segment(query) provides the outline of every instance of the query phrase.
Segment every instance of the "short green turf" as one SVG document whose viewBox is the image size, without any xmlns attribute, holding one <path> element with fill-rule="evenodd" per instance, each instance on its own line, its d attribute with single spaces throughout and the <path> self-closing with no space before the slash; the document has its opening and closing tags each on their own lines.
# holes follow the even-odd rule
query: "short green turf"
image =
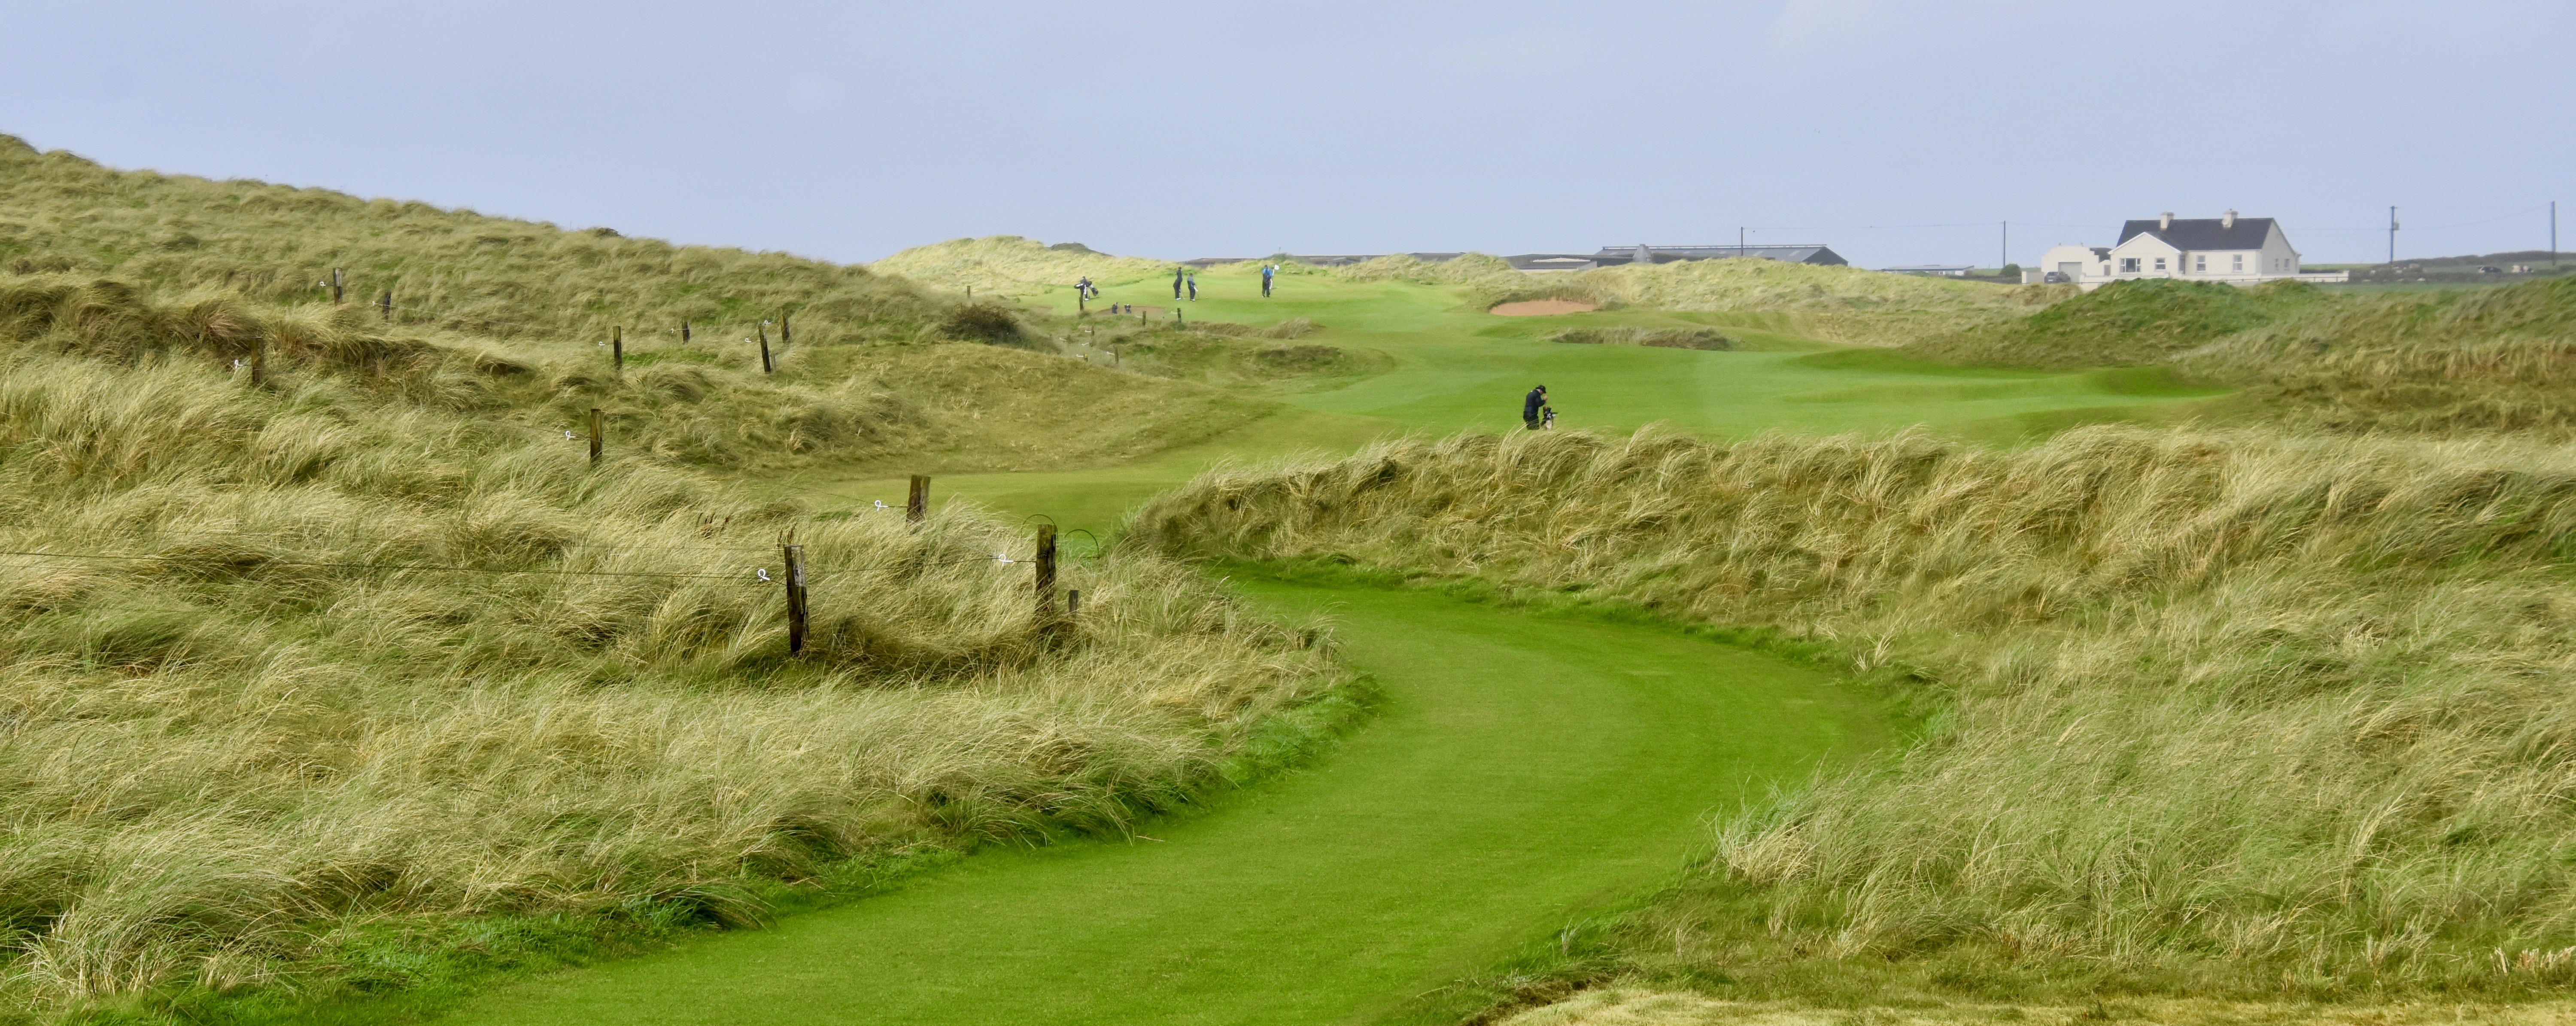
<svg viewBox="0 0 2576 1026">
<path fill-rule="evenodd" d="M 455 1012 L 455 1023 L 1316 1023 L 1366 1021 L 1480 966 L 1497 953 L 1673 878 L 1708 839 L 1708 820 L 1772 784 L 1799 780 L 1824 758 L 1878 747 L 1890 722 L 1869 694 L 1816 670 L 1661 627 L 1494 608 L 1423 590 L 1332 589 L 1268 580 L 1236 581 L 1256 602 L 1290 616 L 1335 610 L 1348 664 L 1375 673 L 1385 689 L 1381 716 L 1316 765 L 1223 797 L 1203 813 L 1146 825 L 1132 841 L 1081 841 L 1043 849 L 988 852 L 895 892 L 653 955 L 499 988 Z"/>
</svg>

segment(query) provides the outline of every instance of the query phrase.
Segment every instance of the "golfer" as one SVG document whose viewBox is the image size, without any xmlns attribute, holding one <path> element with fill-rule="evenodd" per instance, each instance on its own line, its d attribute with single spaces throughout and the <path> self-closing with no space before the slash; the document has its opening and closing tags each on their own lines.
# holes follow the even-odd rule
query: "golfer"
<svg viewBox="0 0 2576 1026">
<path fill-rule="evenodd" d="M 1262 294 L 1266 299 L 1272 295 L 1273 276 L 1276 270 L 1275 265 L 1265 265 L 1262 269 Z"/>
<path fill-rule="evenodd" d="M 1526 429 L 1537 430 L 1541 427 L 1542 410 L 1547 406 L 1547 390 L 1543 384 L 1533 388 L 1525 397 L 1523 415 Z"/>
<path fill-rule="evenodd" d="M 1188 293 L 1188 297 L 1191 301 L 1195 301 L 1198 297 L 1198 291 L 1196 287 L 1194 274 L 1188 277 L 1187 281 Z"/>
<path fill-rule="evenodd" d="M 1175 301 L 1182 298 L 1185 278 L 1185 272 L 1182 268 L 1176 267 L 1173 285 Z"/>
</svg>

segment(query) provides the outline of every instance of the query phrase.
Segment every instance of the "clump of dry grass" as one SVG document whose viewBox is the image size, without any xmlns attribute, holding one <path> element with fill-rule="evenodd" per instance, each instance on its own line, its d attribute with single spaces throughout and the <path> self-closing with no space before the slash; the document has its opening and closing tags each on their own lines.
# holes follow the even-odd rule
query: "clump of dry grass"
<svg viewBox="0 0 2576 1026">
<path fill-rule="evenodd" d="M 301 982 L 335 924 L 507 912 L 598 912 L 677 901 L 729 920 L 758 914 L 746 881 L 808 879 L 839 860 L 910 844 L 1034 838 L 1059 829 L 1116 830 L 1143 811 L 1184 799 L 1274 711 L 1316 696 L 1326 683 L 1312 638 L 1245 618 L 1209 584 L 1173 563 L 1134 557 L 1072 563 L 1066 583 L 1085 591 L 1082 620 L 1051 640 L 1035 628 L 1027 572 L 1025 531 L 970 513 L 945 512 L 920 529 L 873 511 L 840 520 L 741 497 L 689 472 L 624 455 L 594 469 L 577 442 L 410 403 L 351 374 L 290 374 L 265 391 L 179 358 L 120 363 L 24 348 L 0 354 L 0 551 L 0 632 L 0 999 L 51 1008 L 133 991 Z M 776 546 L 788 530 L 810 555 L 815 639 L 805 658 L 786 654 Z"/>
<path fill-rule="evenodd" d="M 1824 966 L 1945 961 L 1966 976 L 2082 972 L 2098 983 L 2331 994 L 2378 988 L 2549 989 L 2576 979 L 2576 882 L 2576 689 L 2576 591 L 2562 570 L 2576 546 L 2576 461 L 2560 448 L 2089 427 L 2010 453 L 1925 438 L 1763 438 L 1723 445 L 1651 433 L 1623 441 L 1537 433 L 1389 443 L 1339 461 L 1214 472 L 1140 512 L 1127 544 L 1172 555 L 1344 560 L 1628 602 L 1688 620 L 1764 628 L 1841 653 L 1856 671 L 1905 674 L 1938 693 L 1947 709 L 1899 762 L 1832 775 L 1724 828 L 1707 874 L 1659 906 L 1628 941 L 1633 958 L 1673 947 L 1674 930 L 1709 939 L 1663 971 L 1718 972 L 1794 988 Z"/>
</svg>

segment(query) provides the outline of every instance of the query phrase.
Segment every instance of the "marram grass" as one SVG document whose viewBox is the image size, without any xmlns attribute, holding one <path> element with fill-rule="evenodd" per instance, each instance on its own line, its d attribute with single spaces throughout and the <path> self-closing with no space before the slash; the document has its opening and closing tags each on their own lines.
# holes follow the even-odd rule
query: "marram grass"
<svg viewBox="0 0 2576 1026">
<path fill-rule="evenodd" d="M 1127 544 L 1166 555 L 1339 560 L 1624 601 L 1690 620 L 1769 628 L 1844 651 L 1854 669 L 1911 676 L 1946 708 L 1927 737 L 1893 763 L 1831 777 L 1722 824 L 1706 871 L 1620 933 L 1621 963 L 1638 972 L 1804 993 L 1847 967 L 1934 965 L 1949 982 L 2074 976 L 2100 985 L 2262 993 L 2556 988 L 2576 973 L 2576 583 L 2576 456 L 2526 445 L 2089 428 L 2006 453 L 1922 437 L 1761 438 L 1725 445 L 1648 432 L 1625 441 L 1551 432 L 1388 443 L 1336 461 L 1214 471 L 1139 513 Z"/>
<path fill-rule="evenodd" d="M 114 995 L 205 988 L 330 986 L 312 959 L 357 924 L 497 913 L 593 913 L 675 901 L 726 919 L 758 914 L 745 882 L 807 880 L 840 860 L 915 845 L 1033 838 L 1061 828 L 1111 830 L 1198 787 L 1267 714 L 1326 686 L 1310 637 L 1248 620 L 1193 572 L 1148 556 L 1070 563 L 1064 583 L 1086 593 L 1080 623 L 1051 642 L 1035 630 L 1029 578 L 1027 531 L 968 512 L 942 512 L 918 529 L 875 511 L 835 520 L 737 496 L 700 476 L 627 454 L 596 467 L 557 436 L 403 401 L 358 373 L 308 368 L 263 391 L 187 358 L 120 363 L 21 347 L 0 359 L 0 733 L 0 1008 L 67 1009 Z M 776 547 L 787 531 L 810 555 L 816 642 L 805 658 L 787 656 Z"/>
</svg>

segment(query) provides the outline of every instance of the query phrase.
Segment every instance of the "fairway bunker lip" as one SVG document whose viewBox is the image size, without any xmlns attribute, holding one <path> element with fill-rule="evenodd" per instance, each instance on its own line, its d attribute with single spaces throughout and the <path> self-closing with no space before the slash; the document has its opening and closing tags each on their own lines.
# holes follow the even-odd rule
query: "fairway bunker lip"
<svg viewBox="0 0 2576 1026">
<path fill-rule="evenodd" d="M 1544 316 L 1595 311 L 1597 304 L 1565 299 L 1540 299 L 1518 301 L 1499 304 L 1489 309 L 1488 313 L 1499 316 Z"/>
</svg>

